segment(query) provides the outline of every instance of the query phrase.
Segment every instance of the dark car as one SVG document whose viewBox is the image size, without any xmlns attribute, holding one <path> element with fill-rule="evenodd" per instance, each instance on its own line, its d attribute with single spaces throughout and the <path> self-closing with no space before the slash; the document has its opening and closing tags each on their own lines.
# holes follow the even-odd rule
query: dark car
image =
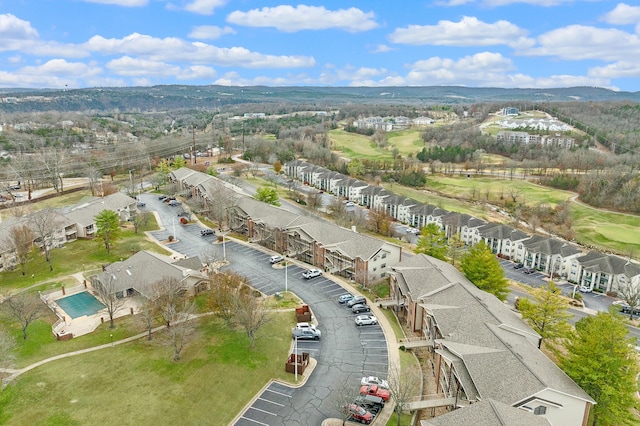
<svg viewBox="0 0 640 426">
<path fill-rule="evenodd" d="M 347 302 L 347 306 L 350 308 L 357 304 L 366 304 L 366 298 L 362 296 L 357 296 L 355 297 L 354 297 Z"/>
<path fill-rule="evenodd" d="M 200 231 L 201 235 L 202 236 L 206 236 L 215 234 L 213 233 L 215 232 L 211 229 L 204 229 Z"/>
<path fill-rule="evenodd" d="M 535 272 L 535 270 L 531 268 L 523 268 L 523 273 L 527 274 L 531 274 Z"/>
<path fill-rule="evenodd" d="M 514 264 L 514 269 L 519 269 L 524 268 L 524 264 L 520 263 L 519 263 L 515 265 Z"/>
<path fill-rule="evenodd" d="M 137 202 L 137 207 L 145 207 L 146 205 L 146 203 L 142 202 Z"/>
<path fill-rule="evenodd" d="M 168 197 L 165 195 L 160 195 L 158 198 L 158 200 L 163 201 Z"/>
<path fill-rule="evenodd" d="M 368 305 L 364 304 L 356 304 L 352 306 L 352 312 L 357 314 L 363 312 L 368 312 L 370 311 L 370 307 Z"/>
</svg>

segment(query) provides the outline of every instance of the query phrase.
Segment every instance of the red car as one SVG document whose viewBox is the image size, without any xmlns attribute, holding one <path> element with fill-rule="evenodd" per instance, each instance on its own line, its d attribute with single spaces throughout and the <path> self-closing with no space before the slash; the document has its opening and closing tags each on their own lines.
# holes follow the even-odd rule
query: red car
<svg viewBox="0 0 640 426">
<path fill-rule="evenodd" d="M 377 385 L 365 385 L 360 388 L 360 395 L 371 395 L 376 396 L 382 398 L 385 402 L 389 400 L 390 396 L 390 391 L 382 388 Z"/>
<path fill-rule="evenodd" d="M 365 424 L 370 424 L 374 417 L 372 413 L 368 411 L 363 407 L 356 404 L 350 404 L 344 406 L 344 413 L 349 415 L 349 419 L 355 421 Z"/>
</svg>

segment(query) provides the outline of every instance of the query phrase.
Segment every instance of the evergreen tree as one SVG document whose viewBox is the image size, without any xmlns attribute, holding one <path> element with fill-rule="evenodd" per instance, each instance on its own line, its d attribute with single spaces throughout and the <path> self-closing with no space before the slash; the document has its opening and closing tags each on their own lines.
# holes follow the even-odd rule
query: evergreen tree
<svg viewBox="0 0 640 426">
<path fill-rule="evenodd" d="M 559 359 L 561 368 L 598 403 L 593 407 L 594 425 L 634 425 L 638 423 L 631 410 L 638 405 L 635 397 L 638 368 L 634 348 L 636 344 L 635 338 L 629 338 L 626 326 L 616 314 L 600 312 L 595 316 L 585 317 L 576 323 L 575 331 L 568 340 L 566 346 L 567 354 Z"/>
<path fill-rule="evenodd" d="M 447 242 L 445 234 L 435 223 L 431 223 L 422 228 L 421 236 L 418 241 L 415 251 L 417 253 L 422 253 L 441 260 L 446 260 L 447 246 Z"/>
<path fill-rule="evenodd" d="M 264 202 L 276 206 L 280 206 L 279 197 L 276 189 L 268 187 L 261 187 L 256 190 L 254 197 L 256 200 Z"/>
<path fill-rule="evenodd" d="M 468 253 L 464 255 L 461 261 L 461 268 L 465 276 L 480 289 L 492 294 L 502 301 L 506 300 L 507 295 L 509 291 L 508 283 L 504 275 L 504 272 L 499 262 L 486 244 L 482 241 L 470 248 Z"/>
</svg>

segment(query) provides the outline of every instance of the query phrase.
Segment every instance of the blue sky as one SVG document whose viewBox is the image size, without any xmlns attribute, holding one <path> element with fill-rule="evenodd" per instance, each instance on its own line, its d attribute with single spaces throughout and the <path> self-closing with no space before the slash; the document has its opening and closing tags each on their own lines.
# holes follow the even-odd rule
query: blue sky
<svg viewBox="0 0 640 426">
<path fill-rule="evenodd" d="M 147 86 L 155 84 L 305 86 L 415 86 L 459 85 L 473 87 L 536 88 L 595 86 L 617 90 L 640 91 L 640 6 L 636 0 L 621 3 L 603 0 L 452 0 L 430 1 L 408 0 L 332 0 L 289 3 L 283 1 L 227 0 L 0 0 L 0 87 L 45 88 L 124 86 Z"/>
</svg>

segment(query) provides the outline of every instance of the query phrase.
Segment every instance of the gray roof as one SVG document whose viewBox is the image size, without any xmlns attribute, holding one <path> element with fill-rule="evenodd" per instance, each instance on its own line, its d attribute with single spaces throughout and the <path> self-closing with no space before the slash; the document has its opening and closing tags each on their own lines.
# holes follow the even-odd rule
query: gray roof
<svg viewBox="0 0 640 426">
<path fill-rule="evenodd" d="M 192 270 L 197 271 L 202 270 L 203 266 L 202 262 L 198 256 L 194 256 L 192 257 L 180 259 L 174 262 L 173 261 L 173 265 Z"/>
<path fill-rule="evenodd" d="M 205 280 L 205 275 L 196 270 L 180 266 L 174 263 L 170 257 L 146 251 L 140 251 L 124 261 L 116 262 L 105 267 L 104 271 L 97 275 L 101 282 L 108 279 L 107 275 L 111 275 L 114 280 L 116 291 L 123 291 L 129 289 L 134 289 L 144 296 L 150 298 L 152 294 L 151 288 L 154 283 L 164 278 L 172 278 L 180 282 L 191 275 Z"/>
<path fill-rule="evenodd" d="M 186 167 L 182 167 L 182 168 L 175 170 L 171 171 L 169 174 L 173 176 L 176 180 L 182 181 L 183 180 L 194 173 L 196 173 L 195 171 L 190 169 Z"/>
<path fill-rule="evenodd" d="M 469 399 L 493 399 L 511 405 L 548 388 L 592 402 L 591 398 L 542 353 L 537 347 L 540 336 L 536 333 L 504 304 L 494 296 L 479 289 L 470 282 L 451 264 L 423 255 L 418 255 L 404 260 L 393 268 L 394 273 L 410 292 L 412 300 L 422 300 L 420 304 L 432 317 L 442 336 L 437 339 L 439 353 L 454 363 L 458 376 Z"/>
<path fill-rule="evenodd" d="M 430 215 L 443 217 L 449 212 L 436 206 L 429 204 L 424 204 L 420 203 L 410 208 L 410 213 L 418 215 L 425 216 L 425 217 Z"/>
<path fill-rule="evenodd" d="M 541 253 L 547 255 L 561 255 L 562 257 L 566 257 L 580 253 L 582 251 L 576 246 L 557 239 L 553 239 L 537 235 L 535 235 L 530 238 L 523 241 L 523 245 L 527 248 L 527 251 L 534 253 Z"/>
<path fill-rule="evenodd" d="M 529 238 L 530 235 L 506 225 L 502 224 L 492 223 L 487 223 L 487 224 L 479 228 L 480 235 L 484 238 L 492 238 L 500 240 L 505 240 L 518 241 Z"/>
<path fill-rule="evenodd" d="M 105 210 L 118 211 L 134 204 L 136 200 L 122 193 L 118 192 L 104 197 L 93 197 L 88 201 L 79 203 L 67 209 L 62 210 L 62 214 L 70 220 L 83 226 L 89 225 L 95 222 L 95 216 Z"/>
<path fill-rule="evenodd" d="M 421 426 L 455 426 L 472 424 L 475 426 L 549 426 L 552 424 L 544 417 L 535 415 L 519 408 L 515 408 L 501 402 L 489 399 L 481 402 L 475 403 L 467 407 L 458 409 L 432 419 L 421 421 Z"/>
<path fill-rule="evenodd" d="M 583 269 L 593 272 L 603 272 L 612 275 L 621 275 L 623 274 L 630 278 L 640 275 L 640 266 L 627 260 L 617 256 L 609 255 L 594 251 L 592 251 L 585 255 L 577 258 Z"/>
</svg>

